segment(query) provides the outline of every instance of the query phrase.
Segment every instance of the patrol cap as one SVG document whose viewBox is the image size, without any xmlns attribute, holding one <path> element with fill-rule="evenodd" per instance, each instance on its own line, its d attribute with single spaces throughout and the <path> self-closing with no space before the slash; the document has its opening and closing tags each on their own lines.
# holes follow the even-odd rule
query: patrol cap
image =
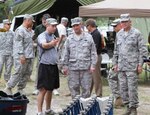
<svg viewBox="0 0 150 115">
<path fill-rule="evenodd" d="M 46 20 L 47 19 L 52 17 L 48 14 L 44 14 L 42 17 L 42 19 Z"/>
<path fill-rule="evenodd" d="M 120 18 L 116 19 L 111 23 L 111 26 L 117 26 L 120 22 L 121 24 L 121 22 Z"/>
<path fill-rule="evenodd" d="M 68 18 L 64 17 L 62 17 L 61 20 L 61 22 L 68 22 Z"/>
<path fill-rule="evenodd" d="M 77 24 L 77 25 L 81 24 L 82 20 L 82 18 L 78 17 L 71 19 L 71 26 L 73 26 Z"/>
<path fill-rule="evenodd" d="M 80 17 L 75 17 L 77 18 L 82 22 L 84 20 Z"/>
<path fill-rule="evenodd" d="M 46 18 L 46 23 L 52 25 L 57 25 L 58 23 L 56 19 L 52 18 L 48 18 L 47 20 Z"/>
<path fill-rule="evenodd" d="M 121 22 L 124 21 L 129 21 L 130 19 L 130 14 L 128 13 L 126 14 L 121 14 L 120 16 Z"/>
<path fill-rule="evenodd" d="M 25 14 L 24 16 L 24 20 L 27 19 L 31 19 L 34 23 L 35 21 L 32 15 L 28 14 Z"/>
<path fill-rule="evenodd" d="M 8 19 L 4 19 L 3 22 L 3 24 L 11 24 L 11 21 Z"/>
</svg>

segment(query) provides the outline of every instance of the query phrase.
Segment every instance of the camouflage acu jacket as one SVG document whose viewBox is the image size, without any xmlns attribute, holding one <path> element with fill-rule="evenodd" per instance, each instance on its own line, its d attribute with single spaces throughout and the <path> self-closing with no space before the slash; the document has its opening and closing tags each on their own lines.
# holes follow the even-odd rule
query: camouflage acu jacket
<svg viewBox="0 0 150 115">
<path fill-rule="evenodd" d="M 97 60 L 97 56 L 96 49 L 93 39 L 91 35 L 87 33 L 82 33 L 82 35 L 80 39 L 81 40 L 77 40 L 75 37 L 75 33 L 74 33 L 70 35 L 69 35 L 67 39 L 66 38 L 65 46 L 64 55 L 62 59 L 64 61 L 62 62 L 64 66 L 66 66 L 71 70 L 86 70 L 90 68 L 91 66 L 94 67 L 95 67 Z"/>
<path fill-rule="evenodd" d="M 131 28 L 129 32 L 127 33 L 125 33 L 125 31 L 123 29 L 118 32 L 117 35 L 117 39 L 115 49 L 114 51 L 113 62 L 114 65 L 118 64 L 118 70 L 121 71 L 135 71 L 137 70 L 137 66 L 139 65 L 143 65 L 143 56 L 147 56 L 148 54 L 147 48 L 146 46 L 146 42 L 145 42 L 143 37 L 140 32 L 136 29 L 135 28 Z"/>
<path fill-rule="evenodd" d="M 12 55 L 13 51 L 13 47 L 14 33 L 13 31 L 9 31 L 5 32 L 0 32 L 0 55 Z"/>
</svg>

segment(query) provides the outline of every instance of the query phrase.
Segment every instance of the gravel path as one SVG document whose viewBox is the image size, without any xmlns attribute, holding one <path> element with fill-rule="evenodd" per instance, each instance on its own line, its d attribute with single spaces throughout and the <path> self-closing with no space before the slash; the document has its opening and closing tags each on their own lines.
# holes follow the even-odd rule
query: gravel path
<svg viewBox="0 0 150 115">
<path fill-rule="evenodd" d="M 58 96 L 53 96 L 52 105 L 53 110 L 57 112 L 63 111 L 62 110 L 62 108 L 65 108 L 67 104 L 71 101 L 71 97 L 67 97 L 64 95 L 69 93 L 69 92 L 67 84 L 67 78 L 61 77 L 60 78 L 60 84 L 61 82 L 59 90 L 60 95 Z M 139 86 L 139 102 L 140 100 L 138 111 L 138 115 L 150 115 L 150 87 L 148 86 Z M 37 96 L 33 95 L 32 94 L 32 93 L 34 89 L 34 82 L 32 81 L 33 82 L 28 82 L 27 86 L 25 90 L 25 91 L 30 102 L 27 105 L 27 111 L 26 115 L 36 115 L 37 111 L 37 99 L 36 101 Z M 108 86 L 104 86 L 103 89 L 104 96 L 109 96 L 110 92 L 109 88 Z M 123 113 L 124 109 L 125 108 L 120 108 L 122 109 L 114 109 L 114 115 L 121 115 Z M 5 85 L 2 80 L 0 84 L 0 89 L 3 90 L 5 86 Z M 14 91 L 16 90 L 15 88 Z"/>
<path fill-rule="evenodd" d="M 60 82 L 61 80 L 61 88 L 60 86 L 59 91 L 60 95 L 58 96 L 53 96 L 52 107 L 56 112 L 58 112 L 62 111 L 62 108 L 66 107 L 67 103 L 68 105 L 71 100 L 71 97 L 67 97 L 63 95 L 70 93 L 69 92 L 67 84 L 67 79 L 62 77 L 61 76 Z M 150 87 L 146 86 L 140 86 L 139 89 L 139 99 L 140 101 L 138 111 L 138 115 L 150 115 Z M 37 109 L 36 104 L 37 106 L 36 98 L 37 97 L 30 94 L 29 99 L 30 99 L 30 103 L 28 105 L 27 111 L 27 115 L 36 115 Z M 114 109 L 114 115 L 121 115 L 123 113 L 124 109 L 125 108 L 120 108 L 122 109 Z M 103 91 L 105 96 L 109 96 L 110 92 L 110 91 L 108 86 L 104 86 L 103 89 Z M 30 86 L 34 83 L 30 83 L 29 82 L 28 87 L 32 87 Z"/>
</svg>

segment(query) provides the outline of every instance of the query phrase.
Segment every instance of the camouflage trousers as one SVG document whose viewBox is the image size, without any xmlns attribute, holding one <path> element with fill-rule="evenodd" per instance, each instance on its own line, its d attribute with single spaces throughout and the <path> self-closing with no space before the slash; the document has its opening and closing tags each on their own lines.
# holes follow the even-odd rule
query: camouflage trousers
<svg viewBox="0 0 150 115">
<path fill-rule="evenodd" d="M 88 71 L 90 70 L 70 70 L 69 73 L 68 80 L 68 84 L 72 97 L 73 98 L 74 98 L 78 95 L 80 95 L 84 98 L 86 98 L 90 97 L 90 90 L 92 82 L 92 74 Z M 79 92 L 81 92 L 82 90 L 82 93 Z M 81 91 L 80 90 L 81 88 Z"/>
<path fill-rule="evenodd" d="M 32 59 L 26 59 L 26 63 L 25 64 L 21 64 L 19 59 L 17 58 L 18 59 L 14 59 L 14 67 L 15 71 L 13 75 L 12 75 L 7 83 L 7 87 L 12 88 L 16 86 L 17 84 L 18 90 L 21 90 L 25 88 L 27 83 L 28 77 L 31 75 L 32 71 Z"/>
<path fill-rule="evenodd" d="M 120 86 L 121 96 L 125 105 L 128 105 L 129 107 L 133 107 L 137 108 L 138 106 L 139 101 L 138 100 L 138 76 L 137 72 L 119 72 L 118 75 Z"/>
<path fill-rule="evenodd" d="M 111 69 L 109 70 L 109 74 L 107 78 L 109 86 L 113 95 L 116 99 L 119 97 L 121 97 L 120 92 L 120 88 L 119 83 L 118 74 L 116 73 Z"/>
<path fill-rule="evenodd" d="M 61 70 L 62 70 L 63 66 L 62 68 L 62 59 L 64 52 L 64 43 L 61 43 L 60 47 L 58 49 L 57 47 L 58 53 L 58 69 Z M 64 42 L 64 41 L 63 40 L 63 42 Z"/>
<path fill-rule="evenodd" d="M 2 73 L 3 67 L 5 64 L 4 80 L 7 81 L 10 79 L 12 66 L 13 66 L 13 57 L 10 55 L 1 55 L 0 58 L 0 78 Z"/>
</svg>

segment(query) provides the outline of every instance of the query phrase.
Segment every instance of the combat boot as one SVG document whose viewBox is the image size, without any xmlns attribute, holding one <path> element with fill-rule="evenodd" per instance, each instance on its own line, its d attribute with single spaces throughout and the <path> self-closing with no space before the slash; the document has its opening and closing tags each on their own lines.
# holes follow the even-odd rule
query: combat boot
<svg viewBox="0 0 150 115">
<path fill-rule="evenodd" d="M 131 114 L 129 115 L 137 115 L 137 109 L 135 107 L 131 107 Z"/>
<path fill-rule="evenodd" d="M 127 107 L 126 105 L 126 109 L 124 114 L 122 115 L 130 115 L 131 114 L 131 110 L 128 105 Z"/>
<path fill-rule="evenodd" d="M 115 100 L 114 107 L 117 108 L 121 108 L 123 105 L 122 99 L 123 98 L 119 97 Z"/>
</svg>

